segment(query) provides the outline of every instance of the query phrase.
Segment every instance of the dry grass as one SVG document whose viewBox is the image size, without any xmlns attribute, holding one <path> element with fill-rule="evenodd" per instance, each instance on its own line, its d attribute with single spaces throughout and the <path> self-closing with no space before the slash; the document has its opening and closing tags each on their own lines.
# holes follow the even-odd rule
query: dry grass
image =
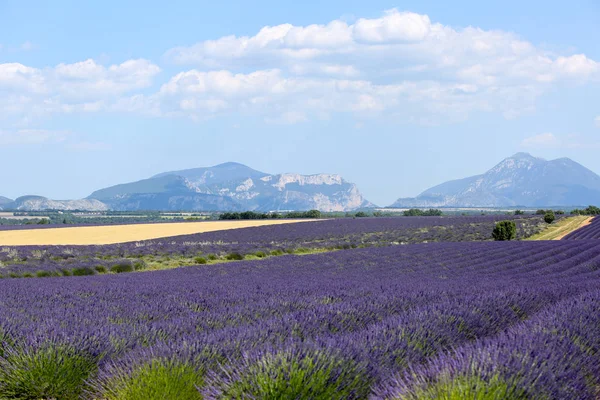
<svg viewBox="0 0 600 400">
<path fill-rule="evenodd" d="M 36 245 L 92 245 L 122 243 L 182 235 L 259 226 L 315 221 L 302 219 L 300 220 L 257 220 L 223 221 L 173 223 L 143 224 L 119 225 L 88 227 L 77 227 L 0 231 L 0 245 L 9 246 Z"/>
<path fill-rule="evenodd" d="M 583 216 L 577 216 L 575 217 L 571 217 L 560 220 L 558 223 L 549 225 L 548 228 L 537 234 L 525 240 L 560 240 L 570 233 L 585 226 L 590 224 L 593 217 Z"/>
</svg>

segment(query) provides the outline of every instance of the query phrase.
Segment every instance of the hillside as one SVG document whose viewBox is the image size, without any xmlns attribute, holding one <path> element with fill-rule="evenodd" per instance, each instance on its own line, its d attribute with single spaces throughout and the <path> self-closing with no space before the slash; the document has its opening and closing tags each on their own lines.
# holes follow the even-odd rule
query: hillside
<svg viewBox="0 0 600 400">
<path fill-rule="evenodd" d="M 362 196 L 355 185 L 334 174 L 303 175 L 290 173 L 273 175 L 258 171 L 238 163 L 229 162 L 212 167 L 199 168 L 162 173 L 145 180 L 115 186 L 99 190 L 91 194 L 88 198 L 101 201 L 116 210 L 158 209 L 163 210 L 242 210 L 275 211 L 318 209 L 322 211 L 348 211 L 373 205 Z"/>
<path fill-rule="evenodd" d="M 52 200 L 45 197 L 29 195 L 31 196 L 23 196 L 18 198 L 12 202 L 4 204 L 3 207 L 7 209 L 27 211 L 38 210 L 63 210 L 68 211 L 77 210 L 100 211 L 108 210 L 107 205 L 97 200 L 92 199 L 72 200 Z"/>
<path fill-rule="evenodd" d="M 518 153 L 513 156 L 505 159 L 484 174 L 447 182 L 430 188 L 414 198 L 400 198 L 390 206 L 395 208 L 412 207 L 496 207 L 519 206 L 539 207 L 554 206 L 574 206 L 600 203 L 600 176 L 569 158 L 562 158 L 549 161 L 534 157 L 527 153 Z"/>
<path fill-rule="evenodd" d="M 4 208 L 5 206 L 6 205 L 14 201 L 10 199 L 2 196 L 0 196 L 0 209 Z"/>
</svg>

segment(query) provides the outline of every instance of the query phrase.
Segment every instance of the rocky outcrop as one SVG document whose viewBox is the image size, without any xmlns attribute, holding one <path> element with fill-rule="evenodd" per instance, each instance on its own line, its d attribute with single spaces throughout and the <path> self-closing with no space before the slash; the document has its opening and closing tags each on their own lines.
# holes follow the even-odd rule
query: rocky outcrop
<svg viewBox="0 0 600 400">
<path fill-rule="evenodd" d="M 148 179 L 127 184 L 119 185 L 94 192 L 89 198 L 100 200 L 114 209 L 123 210 L 155 209 L 164 210 L 180 209 L 209 211 L 214 210 L 227 211 L 238 210 L 273 211 L 302 210 L 317 209 L 323 211 L 349 211 L 374 205 L 365 199 L 354 184 L 346 181 L 340 175 L 328 174 L 303 175 L 290 173 L 273 175 L 258 171 L 241 164 L 231 162 L 211 167 L 176 171 L 160 174 Z"/>
<path fill-rule="evenodd" d="M 79 210 L 94 211 L 105 211 L 109 209 L 107 205 L 100 201 L 93 199 L 69 200 L 53 200 L 40 196 L 24 196 L 18 198 L 13 202 L 4 205 L 5 209 L 24 211 L 60 210 L 67 211 Z"/>
</svg>

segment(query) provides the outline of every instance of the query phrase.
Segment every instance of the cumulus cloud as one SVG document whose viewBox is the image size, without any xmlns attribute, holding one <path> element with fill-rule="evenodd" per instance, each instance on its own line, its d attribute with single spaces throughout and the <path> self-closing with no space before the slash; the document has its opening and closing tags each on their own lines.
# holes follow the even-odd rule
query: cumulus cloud
<svg viewBox="0 0 600 400">
<path fill-rule="evenodd" d="M 497 111 L 510 120 L 534 111 L 536 102 L 549 86 L 559 81 L 600 81 L 600 64 L 582 54 L 560 55 L 547 52 L 511 33 L 470 27 L 457 29 L 433 22 L 425 15 L 391 9 L 379 18 L 360 18 L 351 24 L 343 20 L 335 20 L 323 25 L 296 26 L 289 24 L 263 27 L 253 36 L 227 36 L 169 50 L 165 56 L 167 60 L 182 65 L 193 65 L 197 68 L 178 74 L 160 90 L 171 106 L 180 98 L 179 109 L 170 108 L 171 112 L 189 113 L 210 108 L 215 112 L 253 108 L 267 104 L 281 116 L 278 105 L 294 105 L 309 118 L 312 110 L 356 112 L 390 112 L 415 120 L 429 119 L 443 121 L 465 120 L 474 111 Z"/>
<path fill-rule="evenodd" d="M 349 113 L 363 117 L 388 115 L 406 122 L 430 125 L 461 121 L 478 112 L 496 112 L 510 120 L 535 111 L 537 99 L 552 85 L 565 82 L 575 84 L 600 82 L 600 64 L 582 54 L 554 54 L 539 48 L 513 33 L 469 27 L 458 29 L 433 21 L 426 15 L 391 9 L 378 18 L 337 19 L 325 24 L 265 26 L 250 36 L 226 36 L 167 51 L 164 59 L 181 66 L 181 71 L 159 83 L 154 81 L 161 69 L 149 60 L 139 59 L 108 66 L 93 59 L 46 68 L 35 68 L 18 63 L 0 64 L 0 120 L 8 115 L 20 115 L 27 119 L 51 113 L 75 113 L 110 112 L 133 113 L 156 117 L 186 117 L 198 120 L 231 114 L 259 116 L 269 123 L 298 123 L 315 118 L 326 118 L 333 113 Z"/>
<path fill-rule="evenodd" d="M 0 113 L 0 118 L 12 115 L 19 115 L 37 116 L 52 113 L 94 112 L 105 109 L 125 94 L 151 86 L 154 78 L 160 71 L 159 67 L 146 60 L 129 60 L 121 64 L 106 67 L 91 59 L 70 64 L 60 64 L 51 68 L 34 68 L 18 63 L 10 63 L 0 64 L 0 105 L 4 111 Z"/>
<path fill-rule="evenodd" d="M 294 26 L 289 24 L 263 27 L 255 36 L 230 36 L 200 42 L 188 47 L 178 47 L 167 51 L 166 58 L 177 64 L 229 69 L 241 68 L 268 69 L 279 68 L 294 73 L 336 73 L 334 66 L 344 66 L 336 71 L 348 77 L 348 68 L 354 74 L 361 72 L 373 79 L 393 81 L 409 72 L 446 79 L 475 82 L 481 85 L 513 84 L 517 82 L 549 82 L 568 77 L 587 78 L 600 73 L 600 64 L 582 54 L 568 55 L 556 55 L 545 52 L 512 33 L 472 28 L 457 29 L 431 22 L 429 16 L 392 9 L 379 18 L 361 18 L 351 25 L 341 20 L 335 20 L 325 25 Z"/>
</svg>

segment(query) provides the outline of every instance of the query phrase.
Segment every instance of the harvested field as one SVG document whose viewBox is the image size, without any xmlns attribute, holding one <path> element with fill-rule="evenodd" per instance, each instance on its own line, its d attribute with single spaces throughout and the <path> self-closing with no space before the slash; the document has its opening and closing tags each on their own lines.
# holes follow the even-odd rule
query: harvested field
<svg viewBox="0 0 600 400">
<path fill-rule="evenodd" d="M 172 223 L 142 224 L 57 228 L 22 230 L 0 231 L 0 245 L 7 246 L 48 245 L 90 245 L 113 244 L 184 235 L 242 228 L 316 221 L 303 219 L 293 220 L 252 220 Z"/>
</svg>

